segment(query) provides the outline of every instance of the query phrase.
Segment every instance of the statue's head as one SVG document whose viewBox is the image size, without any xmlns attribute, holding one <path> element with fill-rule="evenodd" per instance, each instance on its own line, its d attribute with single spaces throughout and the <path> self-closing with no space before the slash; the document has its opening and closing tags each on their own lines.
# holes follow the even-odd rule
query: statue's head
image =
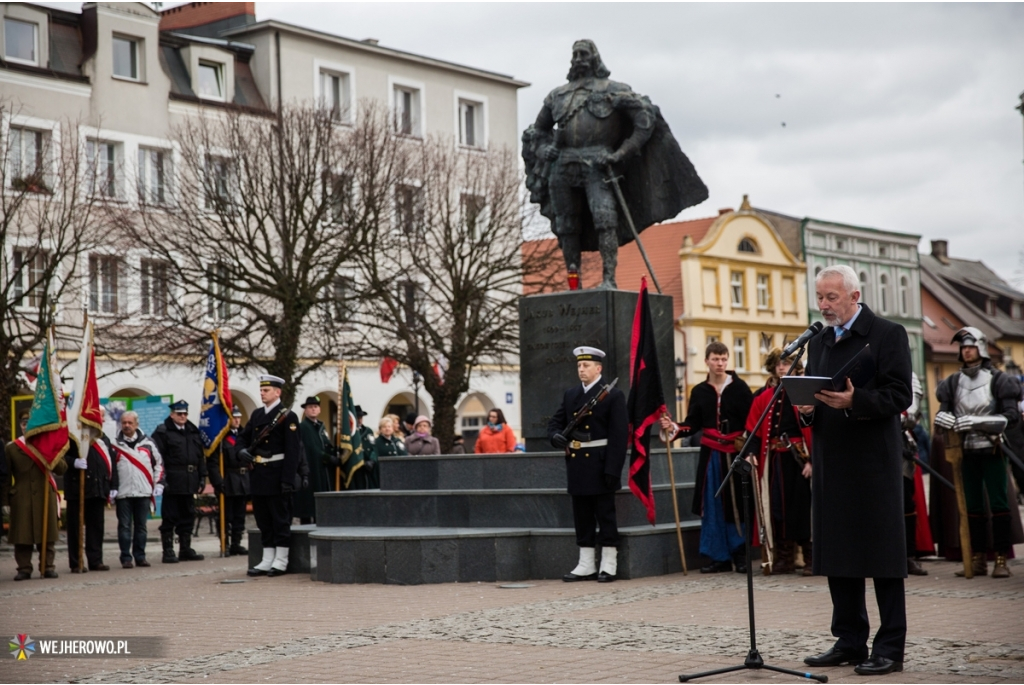
<svg viewBox="0 0 1024 685">
<path fill-rule="evenodd" d="M 588 39 L 582 39 L 573 44 L 571 67 L 567 79 L 572 81 L 589 76 L 600 78 L 606 78 L 610 75 L 610 71 L 603 63 L 595 43 Z"/>
</svg>

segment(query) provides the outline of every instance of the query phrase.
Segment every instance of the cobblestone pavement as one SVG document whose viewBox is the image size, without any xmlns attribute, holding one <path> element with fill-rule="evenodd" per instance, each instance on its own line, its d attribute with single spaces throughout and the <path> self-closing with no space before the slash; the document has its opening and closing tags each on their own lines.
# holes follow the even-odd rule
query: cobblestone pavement
<svg viewBox="0 0 1024 685">
<path fill-rule="evenodd" d="M 158 659 L 100 659 L 31 657 L 27 662 L 0 659 L 0 682 L 677 682 L 676 675 L 740 664 L 749 648 L 745 578 L 737 574 L 670 576 L 607 584 L 535 581 L 520 589 L 503 589 L 497 584 L 455 584 L 418 586 L 332 585 L 310 581 L 307 576 L 245 579 L 245 558 L 217 558 L 215 538 L 199 536 L 206 561 L 163 565 L 151 539 L 152 568 L 69 574 L 66 553 L 58 551 L 58 580 L 13 582 L 14 565 L 9 546 L 0 550 L 0 634 L 52 637 L 164 636 L 167 655 Z M 1006 580 L 954 578 L 955 563 L 927 561 L 928 576 L 907 579 L 908 633 L 906 672 L 876 679 L 882 682 L 1024 682 L 1024 562 L 1013 562 L 1014 577 Z M 824 578 L 756 576 L 757 644 L 767 663 L 803 672 L 802 657 L 828 649 L 831 606 Z M 763 671 L 747 670 L 698 682 L 796 682 L 801 679 Z M 820 670 L 832 682 L 865 682 L 846 667 Z M 116 544 L 105 545 L 106 562 L 117 566 Z M 877 612 L 868 598 L 872 625 L 877 625 Z"/>
</svg>

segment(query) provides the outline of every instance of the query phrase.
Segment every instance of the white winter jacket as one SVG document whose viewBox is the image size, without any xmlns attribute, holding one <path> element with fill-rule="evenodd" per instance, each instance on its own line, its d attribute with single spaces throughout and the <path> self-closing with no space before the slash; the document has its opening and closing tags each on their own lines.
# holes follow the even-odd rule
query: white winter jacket
<svg viewBox="0 0 1024 685">
<path fill-rule="evenodd" d="M 164 470 L 162 458 L 154 442 L 140 430 L 137 430 L 133 441 L 127 441 L 120 430 L 113 442 L 112 456 L 116 459 L 119 481 L 117 499 L 133 497 L 151 497 L 153 493 L 153 486 L 164 481 Z M 149 483 L 151 478 L 153 485 Z"/>
</svg>

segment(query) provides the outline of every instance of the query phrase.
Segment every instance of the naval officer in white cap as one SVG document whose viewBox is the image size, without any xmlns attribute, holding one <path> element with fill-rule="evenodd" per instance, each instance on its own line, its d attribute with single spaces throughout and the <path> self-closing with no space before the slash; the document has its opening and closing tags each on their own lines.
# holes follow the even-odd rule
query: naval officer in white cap
<svg viewBox="0 0 1024 685">
<path fill-rule="evenodd" d="M 578 565 L 562 579 L 567 582 L 596 579 L 600 582 L 611 582 L 617 578 L 617 545 L 619 540 L 615 507 L 615 492 L 621 488 L 621 474 L 625 460 L 628 437 L 628 421 L 624 394 L 615 388 L 580 421 L 569 436 L 563 433 L 572 419 L 610 380 L 602 376 L 605 353 L 597 348 L 582 346 L 574 350 L 580 382 L 565 392 L 561 405 L 549 422 L 548 433 L 552 445 L 559 449 L 565 449 L 568 479 L 568 491 L 572 498 L 574 520 L 580 555 Z M 596 561 L 596 548 L 599 544 L 601 550 L 599 570 Z"/>
</svg>

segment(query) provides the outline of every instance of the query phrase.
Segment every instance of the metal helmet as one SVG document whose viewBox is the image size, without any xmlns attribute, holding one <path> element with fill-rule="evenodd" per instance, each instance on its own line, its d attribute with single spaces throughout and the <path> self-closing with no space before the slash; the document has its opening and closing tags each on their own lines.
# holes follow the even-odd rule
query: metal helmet
<svg viewBox="0 0 1024 685">
<path fill-rule="evenodd" d="M 961 349 L 966 346 L 976 346 L 982 359 L 990 359 L 987 336 L 980 330 L 974 327 L 967 326 L 961 329 L 953 336 L 952 342 L 959 343 Z M 962 354 L 957 356 L 961 362 L 963 361 Z"/>
</svg>

